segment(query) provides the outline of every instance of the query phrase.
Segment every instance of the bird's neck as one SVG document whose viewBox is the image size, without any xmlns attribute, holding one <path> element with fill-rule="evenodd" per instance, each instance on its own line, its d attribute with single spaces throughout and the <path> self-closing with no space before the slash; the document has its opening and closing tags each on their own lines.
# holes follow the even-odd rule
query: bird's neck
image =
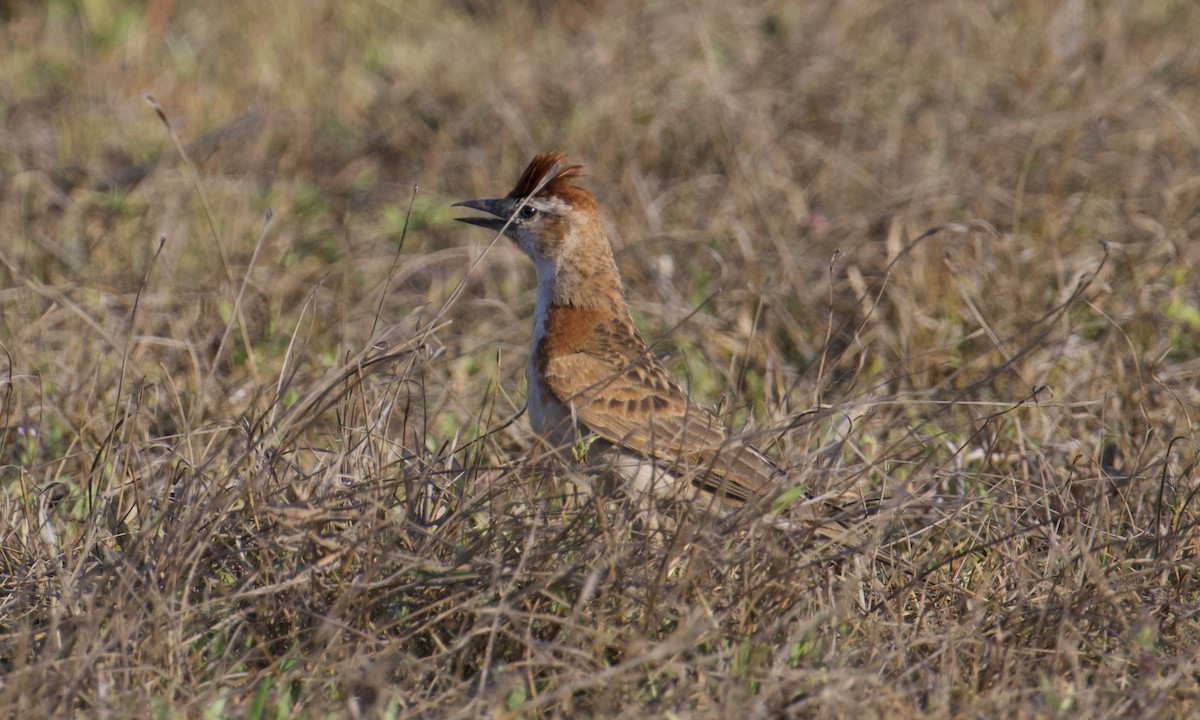
<svg viewBox="0 0 1200 720">
<path fill-rule="evenodd" d="M 566 255 L 556 261 L 535 262 L 538 280 L 530 361 L 534 363 L 534 356 L 547 334 L 552 317 L 570 317 L 572 324 L 585 323 L 590 327 L 606 318 L 631 323 L 628 308 L 625 302 L 622 283 L 610 251 L 605 246 L 602 252 Z"/>
<path fill-rule="evenodd" d="M 590 311 L 628 315 L 623 286 L 608 240 L 602 234 L 597 237 L 581 237 L 568 245 L 568 250 L 555 260 L 546 260 L 536 264 L 539 306 L 547 308 L 554 305 L 569 306 Z"/>
</svg>

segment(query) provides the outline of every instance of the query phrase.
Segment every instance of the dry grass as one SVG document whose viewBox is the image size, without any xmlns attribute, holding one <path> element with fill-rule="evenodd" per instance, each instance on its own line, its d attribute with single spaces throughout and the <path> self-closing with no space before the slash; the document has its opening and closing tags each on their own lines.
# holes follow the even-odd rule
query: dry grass
<svg viewBox="0 0 1200 720">
<path fill-rule="evenodd" d="M 0 714 L 7 716 L 304 716 L 1172 717 L 1200 713 L 1195 410 L 1200 406 L 1200 51 L 1190 2 L 839 3 L 596 2 L 232 3 L 216 13 L 172 1 L 60 0 L 0 10 L 0 275 L 3 411 L 0 424 Z M 680 508 L 656 530 L 623 501 L 579 502 L 547 489 L 530 467 L 522 372 L 532 304 L 532 270 L 513 248 L 498 243 L 470 270 L 486 239 L 451 221 L 450 201 L 502 192 L 534 152 L 554 148 L 586 164 L 613 234 L 637 319 L 696 393 L 763 438 L 801 487 L 852 497 L 847 521 L 875 540 L 857 553 L 822 545 L 747 518 L 728 528 Z M 819 402 L 837 412 L 805 420 Z"/>
</svg>

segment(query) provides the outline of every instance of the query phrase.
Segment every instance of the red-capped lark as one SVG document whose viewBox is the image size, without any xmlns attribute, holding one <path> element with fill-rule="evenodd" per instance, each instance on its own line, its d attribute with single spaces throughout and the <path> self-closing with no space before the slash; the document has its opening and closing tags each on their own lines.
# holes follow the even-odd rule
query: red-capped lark
<svg viewBox="0 0 1200 720">
<path fill-rule="evenodd" d="M 783 474 L 763 453 L 729 432 L 712 412 L 696 403 L 653 355 L 631 320 L 621 279 L 592 193 L 573 183 L 582 176 L 581 165 L 565 166 L 563 153 L 543 153 L 534 158 L 511 191 L 503 198 L 455 203 L 491 216 L 458 219 L 507 236 L 531 259 L 536 270 L 537 290 L 533 329 L 527 368 L 527 407 L 532 429 L 548 448 L 568 462 L 583 460 L 588 470 L 599 472 L 615 471 L 635 491 L 690 499 L 717 510 L 728 511 L 773 494 Z M 790 519 L 811 523 L 818 519 L 814 508 L 806 506 Z"/>
</svg>

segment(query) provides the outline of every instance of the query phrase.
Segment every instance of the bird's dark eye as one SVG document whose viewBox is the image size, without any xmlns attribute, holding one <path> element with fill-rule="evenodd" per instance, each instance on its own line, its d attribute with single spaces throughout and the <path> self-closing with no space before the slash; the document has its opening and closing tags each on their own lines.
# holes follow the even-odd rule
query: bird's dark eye
<svg viewBox="0 0 1200 720">
<path fill-rule="evenodd" d="M 533 217 L 538 213 L 537 209 L 532 206 L 527 204 L 528 205 L 523 206 L 519 212 L 520 217 L 524 219 L 529 219 Z"/>
</svg>

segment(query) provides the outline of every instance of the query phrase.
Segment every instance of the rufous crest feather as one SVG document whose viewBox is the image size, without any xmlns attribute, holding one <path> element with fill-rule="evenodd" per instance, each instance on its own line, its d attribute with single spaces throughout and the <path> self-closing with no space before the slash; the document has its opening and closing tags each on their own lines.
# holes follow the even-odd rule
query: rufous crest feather
<svg viewBox="0 0 1200 720">
<path fill-rule="evenodd" d="M 595 209 L 595 200 L 590 192 L 573 184 L 572 181 L 584 177 L 582 165 L 563 166 L 565 155 L 561 152 L 549 152 L 537 155 L 525 169 L 509 196 L 513 198 L 537 197 L 542 198 L 556 196 L 577 209 L 588 207 Z"/>
</svg>

